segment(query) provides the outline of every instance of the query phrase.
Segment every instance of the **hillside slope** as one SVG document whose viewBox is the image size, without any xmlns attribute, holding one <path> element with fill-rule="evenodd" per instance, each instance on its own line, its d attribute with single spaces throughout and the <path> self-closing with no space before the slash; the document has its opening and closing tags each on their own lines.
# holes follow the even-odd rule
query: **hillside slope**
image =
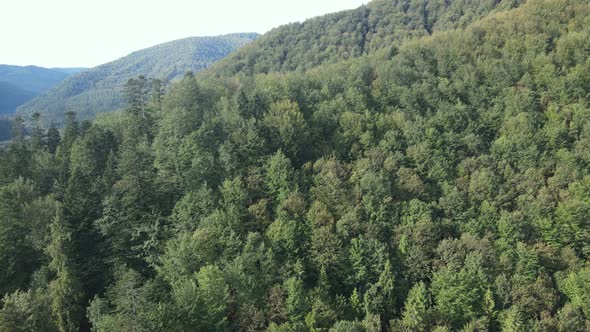
<svg viewBox="0 0 590 332">
<path fill-rule="evenodd" d="M 300 23 L 292 23 L 274 29 L 250 44 L 217 63 L 203 73 L 206 76 L 228 77 L 237 74 L 249 74 L 275 72 L 304 71 L 322 64 L 333 63 L 382 50 L 395 52 L 395 47 L 405 40 L 429 35 L 437 31 L 443 31 L 456 28 L 461 28 L 495 10 L 503 10 L 519 6 L 524 0 L 465 0 L 459 1 L 437 0 L 377 0 L 356 9 L 329 14 L 304 21 Z"/>
<path fill-rule="evenodd" d="M 45 123 L 63 120 L 64 113 L 70 110 L 76 111 L 80 117 L 87 119 L 93 117 L 96 113 L 116 110 L 122 106 L 121 90 L 128 79 L 141 75 L 151 78 L 159 78 L 167 80 L 172 80 L 183 75 L 188 71 L 198 72 L 245 44 L 256 38 L 258 34 L 233 34 L 215 37 L 195 37 L 178 40 L 162 44 L 132 53 L 127 56 L 109 63 L 90 69 L 72 76 L 46 93 L 36 98 L 18 109 L 18 113 L 25 116 L 37 111 L 42 112 Z"/>
</svg>

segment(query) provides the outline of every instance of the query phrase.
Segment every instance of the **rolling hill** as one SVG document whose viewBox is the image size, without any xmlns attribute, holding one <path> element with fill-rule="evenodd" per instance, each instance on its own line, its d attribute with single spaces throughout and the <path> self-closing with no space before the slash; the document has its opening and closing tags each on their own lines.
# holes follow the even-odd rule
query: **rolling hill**
<svg viewBox="0 0 590 332">
<path fill-rule="evenodd" d="M 86 119 L 93 118 L 96 113 L 118 110 L 122 105 L 121 91 L 125 83 L 131 78 L 141 75 L 151 78 L 159 78 L 167 80 L 173 80 L 184 75 L 187 71 L 198 72 L 242 46 L 255 39 L 258 35 L 254 33 L 239 33 L 214 37 L 194 37 L 169 42 L 135 52 L 125 57 L 74 75 L 40 96 L 18 108 L 18 113 L 27 116 L 37 111 L 42 112 L 44 123 L 57 122 L 63 120 L 64 113 L 69 110 L 76 111 L 81 118 Z"/>
</svg>

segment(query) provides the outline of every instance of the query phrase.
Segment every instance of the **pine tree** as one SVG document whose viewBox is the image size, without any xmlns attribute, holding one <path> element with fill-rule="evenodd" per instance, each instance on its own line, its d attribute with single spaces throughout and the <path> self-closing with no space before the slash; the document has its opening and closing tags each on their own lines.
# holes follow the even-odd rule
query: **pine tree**
<svg viewBox="0 0 590 332">
<path fill-rule="evenodd" d="M 32 120 L 34 124 L 31 133 L 31 146 L 34 151 L 41 151 L 45 146 L 45 134 L 40 124 L 40 117 L 42 116 L 37 112 L 32 115 Z"/>
<path fill-rule="evenodd" d="M 162 110 L 162 105 L 165 92 L 165 87 L 166 85 L 164 81 L 160 79 L 155 78 L 150 81 L 151 90 L 150 95 L 150 106 L 159 114 Z"/>
<path fill-rule="evenodd" d="M 24 121 L 22 117 L 20 116 L 16 116 L 12 122 L 11 133 L 11 137 L 13 141 L 18 142 L 22 142 L 25 138 L 26 134 L 26 130 Z"/>
<path fill-rule="evenodd" d="M 286 305 L 288 316 L 292 322 L 302 322 L 304 318 L 306 313 L 308 312 L 309 306 L 305 291 L 303 287 L 303 282 L 297 277 L 292 277 L 285 281 L 285 289 L 287 294 Z"/>
<path fill-rule="evenodd" d="M 370 286 L 364 295 L 364 302 L 366 315 L 377 315 L 381 317 L 381 326 L 386 326 L 393 317 L 395 306 L 394 277 L 389 260 L 387 260 L 383 270 L 379 277 L 378 282 Z"/>
<path fill-rule="evenodd" d="M 25 205 L 36 196 L 33 183 L 30 181 L 20 178 L 15 181 L 5 186 L 0 186 L 0 267 L 0 296 L 9 293 L 26 286 L 31 274 L 38 266 L 39 254 L 33 250 L 29 235 L 31 230 L 27 226 L 27 220 L 24 219 Z"/>
<path fill-rule="evenodd" d="M 51 125 L 47 132 L 47 138 L 46 142 L 48 151 L 52 154 L 55 154 L 58 147 L 61 141 L 61 137 L 58 129 L 53 125 Z"/>
<path fill-rule="evenodd" d="M 69 225 L 61 210 L 53 220 L 51 227 L 51 242 L 48 248 L 48 251 L 51 258 L 50 267 L 54 271 L 56 278 L 49 284 L 49 291 L 51 298 L 53 315 L 61 332 L 71 332 L 78 331 L 83 317 L 84 299 L 85 296 L 80 282 L 78 278 L 79 272 L 75 263 L 71 258 L 75 249 L 72 242 L 73 232 L 72 225 Z"/>
<path fill-rule="evenodd" d="M 428 296 L 426 286 L 422 281 L 412 287 L 407 297 L 402 315 L 402 325 L 409 331 L 427 331 L 429 324 L 428 310 L 429 304 Z"/>
<path fill-rule="evenodd" d="M 149 83 L 147 79 L 143 76 L 138 76 L 140 77 L 129 79 L 125 85 L 123 91 L 124 96 L 127 103 L 129 112 L 135 115 L 145 119 L 146 117 L 146 113 L 149 89 Z"/>
<path fill-rule="evenodd" d="M 76 113 L 72 111 L 68 111 L 66 114 L 66 118 L 65 123 L 63 134 L 63 144 L 69 149 L 73 143 L 80 133 L 80 129 Z"/>
</svg>

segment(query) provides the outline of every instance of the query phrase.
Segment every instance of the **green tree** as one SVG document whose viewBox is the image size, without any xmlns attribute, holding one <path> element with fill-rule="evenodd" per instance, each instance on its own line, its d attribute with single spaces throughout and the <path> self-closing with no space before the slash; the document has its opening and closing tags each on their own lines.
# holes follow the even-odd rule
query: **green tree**
<svg viewBox="0 0 590 332">
<path fill-rule="evenodd" d="M 5 295 L 3 299 L 3 307 L 0 311 L 0 329 L 4 331 L 16 332 L 19 331 L 36 331 L 49 332 L 58 331 L 57 327 L 52 320 L 50 303 L 47 294 L 43 294 L 30 290 L 26 292 L 17 290 L 14 293 Z"/>
<path fill-rule="evenodd" d="M 72 146 L 71 145 L 78 136 L 80 132 L 80 128 L 76 113 L 72 111 L 68 111 L 65 116 L 65 121 L 63 133 L 63 142 L 66 147 Z"/>
<path fill-rule="evenodd" d="M 274 147 L 283 151 L 291 159 L 295 161 L 300 161 L 307 149 L 305 149 L 309 136 L 309 131 L 307 123 L 297 104 L 289 100 L 285 100 L 271 105 L 270 109 L 264 116 L 263 122 L 269 133 L 268 141 L 273 143 Z"/>
<path fill-rule="evenodd" d="M 29 236 L 31 229 L 27 227 L 26 212 L 25 206 L 29 202 L 36 196 L 34 186 L 32 182 L 20 178 L 9 184 L 0 187 L 0 263 L 3 267 L 0 272 L 0 294 L 4 295 L 26 286 L 32 273 L 39 265 L 42 256 L 35 250 L 32 242 Z"/>
<path fill-rule="evenodd" d="M 50 267 L 54 272 L 56 277 L 49 285 L 49 292 L 51 299 L 51 305 L 53 316 L 56 320 L 56 324 L 61 332 L 70 332 L 77 331 L 80 327 L 83 316 L 83 310 L 85 294 L 81 283 L 79 279 L 79 273 L 77 265 L 72 259 L 76 247 L 72 244 L 74 234 L 72 225 L 68 223 L 62 211 L 59 211 L 54 220 L 51 226 L 51 242 L 48 249 L 51 258 Z"/>
<path fill-rule="evenodd" d="M 13 120 L 12 122 L 11 131 L 11 136 L 12 140 L 16 142 L 20 142 L 24 140 L 26 135 L 26 131 L 24 119 L 20 116 L 16 116 Z"/>
<path fill-rule="evenodd" d="M 570 303 L 566 303 L 563 308 L 560 309 L 557 315 L 559 320 L 558 326 L 560 331 L 583 331 L 587 329 L 588 322 L 584 318 L 579 308 L 575 306 Z"/>
<path fill-rule="evenodd" d="M 31 130 L 31 146 L 33 150 L 37 151 L 42 150 L 45 146 L 45 133 L 41 127 L 40 120 L 41 115 L 37 112 L 32 115 L 32 120 L 35 126 Z"/>
<path fill-rule="evenodd" d="M 471 320 L 479 317 L 482 313 L 482 299 L 485 293 L 485 287 L 487 283 L 487 277 L 481 266 L 481 263 L 475 255 L 468 255 L 465 262 L 465 266 L 459 270 L 456 270 L 451 267 L 444 267 L 433 274 L 432 291 L 437 310 L 441 315 L 455 326 L 460 327 Z"/>
<path fill-rule="evenodd" d="M 56 154 L 55 153 L 61 141 L 61 137 L 59 132 L 57 128 L 53 125 L 48 129 L 47 134 L 47 147 L 48 151 L 52 154 Z"/>
<path fill-rule="evenodd" d="M 215 266 L 208 265 L 204 267 L 197 273 L 196 277 L 198 282 L 199 290 L 198 292 L 200 300 L 203 302 L 205 310 L 204 323 L 209 324 L 209 328 L 213 330 L 224 330 L 227 325 L 227 319 L 225 315 L 229 296 L 229 288 L 224 278 L 223 272 Z"/>
<path fill-rule="evenodd" d="M 366 292 L 364 296 L 365 310 L 368 316 L 370 314 L 379 315 L 381 318 L 381 326 L 387 326 L 390 320 L 394 317 L 396 305 L 395 280 L 392 268 L 389 260 L 387 260 L 376 284 L 371 285 Z"/>
<path fill-rule="evenodd" d="M 412 287 L 406 299 L 402 315 L 402 326 L 409 331 L 426 331 L 430 325 L 429 322 L 429 307 L 430 307 L 428 294 L 426 286 L 422 281 Z"/>
<path fill-rule="evenodd" d="M 563 291 L 568 297 L 573 305 L 579 307 L 587 318 L 590 316 L 590 269 L 586 268 L 576 272 L 572 272 L 567 275 L 562 284 Z"/>
<path fill-rule="evenodd" d="M 303 322 L 305 316 L 309 310 L 310 307 L 308 301 L 306 292 L 304 288 L 303 283 L 298 277 L 291 277 L 285 281 L 284 285 L 287 296 L 286 297 L 286 302 L 285 302 L 288 315 L 290 321 L 294 323 L 299 322 Z"/>
</svg>

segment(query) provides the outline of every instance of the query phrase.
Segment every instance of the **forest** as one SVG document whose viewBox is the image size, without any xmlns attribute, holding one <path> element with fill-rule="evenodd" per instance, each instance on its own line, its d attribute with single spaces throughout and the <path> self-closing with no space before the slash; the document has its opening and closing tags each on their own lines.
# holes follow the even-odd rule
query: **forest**
<svg viewBox="0 0 590 332">
<path fill-rule="evenodd" d="M 293 331 L 366 332 L 395 331 L 589 331 L 590 325 L 590 5 L 586 0 L 471 1 L 375 0 L 364 7 L 274 29 L 201 73 L 187 73 L 175 84 L 140 76 L 128 80 L 123 90 L 126 109 L 84 121 L 73 109 L 65 114 L 64 128 L 44 127 L 42 112 L 12 122 L 12 142 L 0 151 L 0 331 Z"/>
</svg>

